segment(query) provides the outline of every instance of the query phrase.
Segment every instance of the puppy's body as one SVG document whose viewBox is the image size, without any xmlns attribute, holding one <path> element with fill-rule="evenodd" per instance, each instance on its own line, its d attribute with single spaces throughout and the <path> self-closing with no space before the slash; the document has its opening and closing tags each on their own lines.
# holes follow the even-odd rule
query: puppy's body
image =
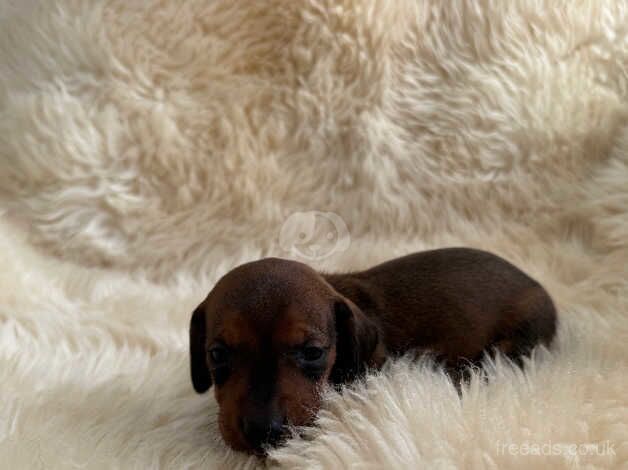
<svg viewBox="0 0 628 470">
<path fill-rule="evenodd" d="M 526 353 L 538 343 L 549 344 L 555 334 L 556 314 L 552 301 L 543 287 L 520 270 L 503 259 L 485 251 L 462 248 L 448 248 L 417 253 L 389 261 L 362 272 L 343 274 L 332 274 L 324 276 L 334 289 L 357 305 L 366 315 L 377 323 L 388 353 L 400 354 L 412 349 L 431 351 L 440 355 L 450 363 L 455 363 L 458 359 L 471 360 L 479 359 L 483 352 L 493 346 L 515 359 Z"/>
<path fill-rule="evenodd" d="M 378 368 L 390 356 L 412 351 L 436 353 L 450 367 L 480 359 L 483 352 L 498 349 L 516 360 L 538 344 L 549 345 L 556 331 L 556 312 L 549 295 L 539 284 L 508 262 L 487 252 L 463 248 L 449 248 L 418 253 L 387 262 L 365 271 L 345 274 L 321 274 L 299 262 L 269 258 L 239 266 L 224 276 L 194 312 L 190 329 L 191 372 L 194 387 L 200 394 L 215 384 L 215 395 L 220 407 L 219 422 L 222 435 L 232 448 L 263 454 L 264 446 L 277 444 L 284 435 L 287 425 L 307 425 L 312 421 L 320 405 L 320 389 L 326 382 L 345 383 L 360 375 L 368 367 Z"/>
</svg>

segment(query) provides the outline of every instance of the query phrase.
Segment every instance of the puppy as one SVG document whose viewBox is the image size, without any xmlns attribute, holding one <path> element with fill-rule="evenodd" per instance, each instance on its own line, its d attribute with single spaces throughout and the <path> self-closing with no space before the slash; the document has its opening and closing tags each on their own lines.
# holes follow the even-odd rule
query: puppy
<svg viewBox="0 0 628 470">
<path fill-rule="evenodd" d="M 379 368 L 387 358 L 412 350 L 437 354 L 450 368 L 481 359 L 484 352 L 496 349 L 517 360 L 538 344 L 550 345 L 556 330 L 556 310 L 550 297 L 540 284 L 506 261 L 492 254 L 474 249 L 450 248 L 417 253 L 383 263 L 365 271 L 346 274 L 322 274 L 299 262 L 269 258 L 241 265 L 225 275 L 193 313 L 190 328 L 191 381 L 197 393 L 204 393 L 213 383 L 219 408 L 219 427 L 224 440 L 234 449 L 262 455 L 268 447 L 279 444 L 290 425 L 302 426 L 312 422 L 320 405 L 320 390 L 325 383 L 340 384 L 353 380 L 370 368 Z"/>
</svg>

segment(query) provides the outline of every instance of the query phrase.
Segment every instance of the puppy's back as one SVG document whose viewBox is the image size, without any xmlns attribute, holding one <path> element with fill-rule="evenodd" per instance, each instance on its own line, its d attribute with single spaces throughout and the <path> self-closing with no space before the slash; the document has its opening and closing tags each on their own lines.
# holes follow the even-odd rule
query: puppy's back
<svg viewBox="0 0 628 470">
<path fill-rule="evenodd" d="M 336 280 L 337 287 L 368 314 L 377 317 L 382 325 L 388 348 L 394 352 L 403 352 L 411 347 L 427 348 L 442 352 L 449 357 L 458 356 L 473 359 L 487 348 L 495 346 L 514 357 L 526 353 L 538 343 L 549 345 L 556 331 L 556 311 L 550 296 L 540 284 L 511 263 L 489 252 L 467 248 L 446 248 L 416 253 L 386 262 L 362 272 L 345 275 L 344 279 Z"/>
</svg>

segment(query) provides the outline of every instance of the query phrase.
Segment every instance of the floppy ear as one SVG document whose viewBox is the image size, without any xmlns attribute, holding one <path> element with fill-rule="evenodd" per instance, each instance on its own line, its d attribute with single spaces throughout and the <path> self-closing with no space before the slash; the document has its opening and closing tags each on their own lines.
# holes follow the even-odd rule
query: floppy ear
<svg viewBox="0 0 628 470">
<path fill-rule="evenodd" d="M 330 374 L 330 381 L 336 385 L 353 379 L 363 374 L 368 366 L 372 364 L 380 338 L 379 332 L 375 323 L 370 319 L 352 302 L 344 297 L 335 302 L 334 309 L 336 332 L 336 360 Z"/>
<path fill-rule="evenodd" d="M 203 393 L 209 389 L 212 384 L 212 380 L 209 371 L 206 360 L 206 335 L 205 312 L 201 305 L 194 310 L 190 324 L 190 353 L 191 375 L 192 383 L 194 388 L 197 393 Z"/>
</svg>

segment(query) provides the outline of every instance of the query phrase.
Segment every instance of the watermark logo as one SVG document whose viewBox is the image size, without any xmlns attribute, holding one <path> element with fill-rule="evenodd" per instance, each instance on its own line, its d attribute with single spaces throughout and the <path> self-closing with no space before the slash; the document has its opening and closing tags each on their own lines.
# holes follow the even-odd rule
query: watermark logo
<svg viewBox="0 0 628 470">
<path fill-rule="evenodd" d="M 608 440 L 598 443 L 586 443 L 580 444 L 559 442 L 555 443 L 550 441 L 540 443 L 536 442 L 510 443 L 497 442 L 498 455 L 527 456 L 560 456 L 572 458 L 576 458 L 580 456 L 616 456 L 615 445 Z"/>
<path fill-rule="evenodd" d="M 305 212 L 296 212 L 290 215 L 280 228 L 279 241 L 281 248 L 295 256 L 311 261 L 323 259 L 348 249 L 351 241 L 348 228 L 344 221 L 338 214 L 332 212 L 309 211 Z"/>
</svg>

